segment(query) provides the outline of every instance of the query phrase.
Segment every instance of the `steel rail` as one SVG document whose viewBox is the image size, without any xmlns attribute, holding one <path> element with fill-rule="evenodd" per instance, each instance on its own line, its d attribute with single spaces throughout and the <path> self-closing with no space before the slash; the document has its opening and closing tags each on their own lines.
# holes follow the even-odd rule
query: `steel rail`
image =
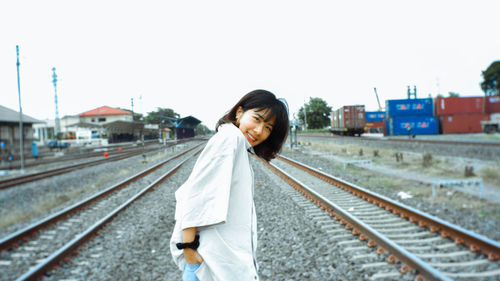
<svg viewBox="0 0 500 281">
<path fill-rule="evenodd" d="M 118 155 L 107 158 L 96 160 L 92 160 L 85 162 L 72 165 L 61 168 L 57 168 L 41 172 L 29 174 L 22 176 L 1 180 L 0 181 L 0 190 L 16 186 L 22 184 L 27 183 L 46 178 L 61 174 L 82 168 L 96 165 L 107 162 L 120 160 L 141 154 L 145 152 L 150 152 L 159 149 L 155 148 L 150 148 L 144 151 L 135 151 L 120 155 Z"/>
<path fill-rule="evenodd" d="M 472 252 L 480 251 L 487 256 L 490 261 L 494 261 L 500 259 L 500 243 L 488 238 L 445 221 L 441 219 L 425 213 L 381 195 L 375 193 L 341 179 L 327 174 L 310 166 L 297 162 L 280 154 L 279 158 L 288 163 L 306 171 L 318 177 L 323 180 L 332 184 L 357 196 L 391 212 L 397 214 L 422 227 L 426 227 L 432 232 L 439 232 L 442 237 L 451 239 L 457 244 L 466 244 Z"/>
<path fill-rule="evenodd" d="M 170 170 L 161 176 L 152 183 L 143 189 L 138 193 L 86 230 L 48 257 L 42 262 L 26 273 L 19 277 L 16 281 L 22 281 L 35 280 L 49 270 L 58 264 L 64 258 L 70 255 L 81 245 L 87 241 L 93 236 L 98 235 L 98 231 L 103 228 L 105 224 L 109 222 L 122 211 L 124 210 L 139 198 L 143 196 L 147 192 L 153 190 L 157 185 L 161 183 L 176 172 L 184 163 L 192 158 L 187 158 Z M 192 157 L 197 154 L 195 152 Z"/>
<path fill-rule="evenodd" d="M 451 279 L 422 260 L 390 240 L 371 227 L 350 214 L 342 208 L 337 205 L 326 198 L 281 169 L 274 164 L 263 161 L 266 165 L 288 183 L 327 212 L 332 216 L 343 219 L 344 224 L 349 223 L 353 229 L 353 235 L 361 234 L 370 238 L 369 244 L 373 244 L 373 242 L 382 247 L 403 262 L 412 268 L 417 270 L 419 274 L 431 280 L 453 281 Z"/>
<path fill-rule="evenodd" d="M 122 146 L 118 145 L 114 145 L 91 147 L 82 147 L 78 150 L 72 150 L 68 151 L 62 156 L 55 158 L 49 158 L 53 156 L 53 153 L 41 153 L 35 161 L 25 163 L 24 167 L 32 167 L 46 164 L 50 164 L 63 162 L 85 158 L 96 157 L 101 156 L 104 151 L 97 151 L 95 150 L 107 149 L 106 151 L 110 153 L 118 152 L 121 147 L 123 152 L 130 152 L 136 150 L 142 149 L 142 147 L 134 143 L 126 143 Z M 20 169 L 20 164 L 13 164 L 8 167 L 9 170 Z M 159 144 L 158 141 L 154 142 L 154 143 L 150 141 L 145 143 L 146 146 L 156 145 Z"/>
<path fill-rule="evenodd" d="M 30 236 L 35 235 L 38 230 L 44 227 L 46 227 L 68 216 L 69 215 L 82 209 L 91 203 L 111 193 L 116 191 L 126 185 L 152 172 L 172 160 L 180 157 L 202 145 L 201 143 L 183 152 L 173 156 L 151 167 L 147 168 L 140 172 L 127 178 L 120 182 L 92 196 L 74 204 L 39 221 L 15 232 L 5 237 L 0 240 L 0 251 L 9 249 L 11 247 L 16 245 L 17 241 L 24 240 L 29 240 Z"/>
</svg>

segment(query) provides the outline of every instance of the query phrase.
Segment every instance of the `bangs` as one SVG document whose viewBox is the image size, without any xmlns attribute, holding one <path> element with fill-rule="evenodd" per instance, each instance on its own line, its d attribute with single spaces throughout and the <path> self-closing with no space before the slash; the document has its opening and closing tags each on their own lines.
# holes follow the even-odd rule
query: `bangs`
<svg viewBox="0 0 500 281">
<path fill-rule="evenodd" d="M 258 107 L 253 110 L 256 112 L 262 113 L 262 117 L 263 117 L 265 122 L 269 122 L 271 120 L 276 117 L 277 119 L 277 114 L 273 109 L 272 107 Z"/>
</svg>

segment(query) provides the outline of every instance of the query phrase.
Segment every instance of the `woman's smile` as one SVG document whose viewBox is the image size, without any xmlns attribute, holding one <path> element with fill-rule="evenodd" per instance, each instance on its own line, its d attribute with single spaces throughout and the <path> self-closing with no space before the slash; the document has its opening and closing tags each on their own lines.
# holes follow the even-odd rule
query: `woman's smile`
<svg viewBox="0 0 500 281">
<path fill-rule="evenodd" d="M 252 147 L 256 146 L 265 141 L 270 135 L 272 131 L 276 118 L 275 116 L 269 120 L 266 121 L 266 116 L 267 110 L 256 111 L 252 109 L 245 111 L 241 108 L 236 113 L 238 127 L 242 132 L 250 143 Z"/>
</svg>

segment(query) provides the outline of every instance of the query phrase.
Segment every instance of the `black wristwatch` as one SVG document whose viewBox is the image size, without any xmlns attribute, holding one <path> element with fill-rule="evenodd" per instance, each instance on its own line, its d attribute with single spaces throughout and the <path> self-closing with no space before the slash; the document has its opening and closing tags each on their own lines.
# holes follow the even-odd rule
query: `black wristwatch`
<svg viewBox="0 0 500 281">
<path fill-rule="evenodd" d="M 193 242 L 185 243 L 178 243 L 177 242 L 176 247 L 180 250 L 187 248 L 190 248 L 196 250 L 199 246 L 199 235 L 197 235 L 196 234 L 195 239 Z"/>
</svg>

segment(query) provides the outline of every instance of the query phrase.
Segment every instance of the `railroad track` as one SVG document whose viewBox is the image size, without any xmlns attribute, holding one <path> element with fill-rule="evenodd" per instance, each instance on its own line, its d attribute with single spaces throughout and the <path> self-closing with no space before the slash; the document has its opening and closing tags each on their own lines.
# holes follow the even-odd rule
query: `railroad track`
<svg viewBox="0 0 500 281">
<path fill-rule="evenodd" d="M 0 240 L 0 250 L 1 254 L 0 265 L 2 273 L 0 280 L 35 280 L 49 270 L 57 266 L 60 261 L 68 261 L 73 254 L 77 254 L 77 248 L 91 239 L 108 222 L 121 211 L 142 195 L 151 190 L 179 169 L 181 165 L 201 151 L 200 144 L 148 168 L 126 179 L 119 183 L 109 187 L 97 194 L 12 234 Z"/>
<path fill-rule="evenodd" d="M 27 183 L 69 172 L 74 170 L 101 164 L 106 162 L 117 161 L 142 154 L 165 148 L 164 145 L 160 147 L 155 147 L 141 148 L 133 149 L 127 152 L 121 152 L 118 154 L 114 155 L 104 158 L 99 159 L 95 159 L 80 163 L 74 164 L 68 166 L 56 168 L 39 172 L 33 173 L 11 178 L 0 180 L 0 190 L 17 186 L 21 184 Z M 88 158 L 96 155 L 90 155 L 80 158 Z M 102 152 L 99 152 L 99 155 L 102 155 Z"/>
<path fill-rule="evenodd" d="M 99 157 L 103 155 L 103 152 L 114 153 L 122 151 L 123 152 L 130 152 L 136 150 L 143 149 L 143 145 L 134 143 L 125 143 L 122 145 L 111 145 L 105 146 L 70 148 L 70 150 L 64 151 L 64 155 L 56 157 L 55 156 L 54 152 L 42 152 L 37 159 L 29 158 L 25 160 L 24 168 L 33 167 L 44 165 L 69 161 L 73 161 L 93 157 Z M 9 170 L 20 169 L 21 167 L 20 163 L 12 163 L 12 164 L 4 168 Z M 146 141 L 144 147 L 153 146 L 159 146 L 158 141 Z M 17 162 L 21 161 L 18 158 L 16 161 Z M 175 144 L 181 143 L 180 141 Z"/>
<path fill-rule="evenodd" d="M 500 243 L 459 227 L 417 210 L 334 177 L 285 157 L 280 157 L 278 161 L 274 160 L 268 166 L 309 200 L 319 206 L 305 211 L 317 215 L 318 210 L 322 210 L 325 217 L 321 220 L 330 235 L 328 239 L 344 246 L 344 251 L 351 253 L 362 270 L 374 280 L 398 279 L 410 277 L 401 275 L 406 273 L 418 280 L 500 280 Z M 297 199 L 301 206 L 306 206 L 303 199 Z"/>
</svg>

